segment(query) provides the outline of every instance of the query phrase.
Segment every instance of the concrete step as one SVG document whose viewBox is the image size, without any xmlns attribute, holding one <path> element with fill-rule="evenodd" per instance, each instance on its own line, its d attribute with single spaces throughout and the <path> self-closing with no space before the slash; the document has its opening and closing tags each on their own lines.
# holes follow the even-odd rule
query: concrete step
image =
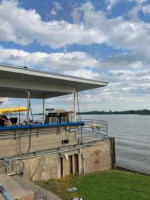
<svg viewBox="0 0 150 200">
<path fill-rule="evenodd" d="M 28 190 L 26 191 L 30 190 L 34 191 L 35 195 L 35 200 L 61 200 L 60 198 L 51 192 L 46 190 L 45 189 L 38 186 L 31 182 L 23 180 L 21 177 L 17 176 L 13 176 L 12 178 L 25 190 Z"/>
<path fill-rule="evenodd" d="M 6 174 L 0 174 L 0 181 L 6 190 L 8 191 L 12 198 L 14 198 L 16 200 L 33 200 L 35 199 L 35 195 L 34 191 L 30 190 L 25 190 L 11 177 Z M 1 194 L 0 195 L 0 200 L 4 200 Z"/>
</svg>

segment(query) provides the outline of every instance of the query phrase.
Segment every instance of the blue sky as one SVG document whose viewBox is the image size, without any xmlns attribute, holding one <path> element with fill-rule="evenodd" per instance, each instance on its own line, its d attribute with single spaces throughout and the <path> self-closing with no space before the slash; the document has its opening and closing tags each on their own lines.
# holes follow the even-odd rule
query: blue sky
<svg viewBox="0 0 150 200">
<path fill-rule="evenodd" d="M 150 55 L 150 0 L 90 0 L 59 0 L 55 1 L 51 0 L 0 0 L 0 63 L 5 63 L 22 66 L 26 58 L 29 67 L 47 71 L 55 72 L 99 80 L 108 81 L 109 85 L 108 87 L 86 92 L 80 94 L 80 102 L 82 110 L 121 110 L 150 108 Z M 52 100 L 47 100 L 47 107 L 62 107 L 72 109 L 72 97 L 68 96 Z M 20 104 L 25 104 L 25 100 L 15 100 L 9 99 L 4 105 Z M 40 101 L 34 101 L 34 111 L 41 110 Z"/>
</svg>

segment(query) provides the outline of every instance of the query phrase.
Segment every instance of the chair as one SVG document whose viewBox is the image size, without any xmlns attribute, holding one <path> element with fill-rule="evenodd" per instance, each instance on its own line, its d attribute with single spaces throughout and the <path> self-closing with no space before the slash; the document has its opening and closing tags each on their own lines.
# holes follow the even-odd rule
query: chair
<svg viewBox="0 0 150 200">
<path fill-rule="evenodd" d="M 0 119 L 0 126 L 4 126 L 4 122 L 6 122 L 4 120 Z"/>
<path fill-rule="evenodd" d="M 12 124 L 12 125 L 16 125 L 17 123 L 18 118 L 16 117 L 12 117 L 14 118 L 10 118 L 10 120 Z"/>
</svg>

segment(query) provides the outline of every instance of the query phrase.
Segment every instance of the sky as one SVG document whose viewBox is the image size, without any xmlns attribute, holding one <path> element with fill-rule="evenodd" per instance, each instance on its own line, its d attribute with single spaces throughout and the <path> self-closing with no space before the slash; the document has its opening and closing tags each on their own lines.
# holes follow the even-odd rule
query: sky
<svg viewBox="0 0 150 200">
<path fill-rule="evenodd" d="M 55 0 L 0 0 L 0 63 L 24 66 L 26 60 L 29 68 L 59 73 L 108 82 L 110 84 L 106 87 L 85 92 L 79 93 L 80 110 L 84 111 L 99 110 L 111 111 L 118 110 L 141 109 L 150 109 L 150 0 Z M 54 99 L 48 99 L 45 106 L 72 110 L 73 100 L 72 95 Z M 26 100 L 15 99 L 8 99 L 2 106 L 22 105 L 26 105 Z M 32 101 L 34 112 L 39 112 L 42 107 L 40 100 Z"/>
</svg>

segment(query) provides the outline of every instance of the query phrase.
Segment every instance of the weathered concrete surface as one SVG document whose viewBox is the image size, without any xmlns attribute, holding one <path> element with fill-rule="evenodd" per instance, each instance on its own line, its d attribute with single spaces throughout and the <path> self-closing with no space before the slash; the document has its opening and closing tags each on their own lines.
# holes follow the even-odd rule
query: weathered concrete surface
<svg viewBox="0 0 150 200">
<path fill-rule="evenodd" d="M 0 132 L 1 136 L 0 137 L 0 158 L 9 157 L 28 153 L 29 146 L 30 148 L 30 152 L 44 151 L 44 150 L 57 148 L 59 147 L 63 147 L 71 145 L 74 145 L 78 143 L 77 136 L 77 134 L 76 127 L 69 127 L 69 129 L 66 128 L 68 127 L 63 127 L 59 128 L 57 127 L 55 128 L 45 128 L 36 130 L 36 129 L 31 130 L 31 136 L 32 137 L 28 136 L 17 138 L 15 140 L 15 137 L 10 139 L 3 139 L 3 137 L 8 136 L 6 137 L 20 134 L 21 137 L 23 134 L 23 131 L 22 133 L 18 131 L 14 132 L 15 131 L 10 132 L 6 131 Z M 66 140 L 64 139 L 69 139 L 69 144 L 62 144 L 62 140 Z M 28 133 L 26 130 L 26 134 L 30 134 Z M 37 133 L 36 135 L 33 133 Z"/>
<path fill-rule="evenodd" d="M 107 169 L 112 169 L 112 164 L 111 147 L 111 142 L 110 140 L 107 140 L 103 141 L 99 141 L 95 142 L 93 146 L 83 148 L 82 151 L 82 155 L 83 166 L 83 171 L 86 175 L 86 173 L 90 173 L 100 171 L 109 170 Z"/>
<path fill-rule="evenodd" d="M 12 173 L 14 169 L 17 170 L 13 173 L 19 173 L 19 170 L 22 168 L 23 164 L 21 163 L 24 163 L 23 174 L 23 179 L 26 180 L 31 181 L 46 180 L 54 178 L 60 178 L 63 176 L 69 175 L 70 173 L 74 174 L 78 173 L 79 174 L 83 174 L 100 171 L 111 169 L 113 168 L 114 158 L 114 153 L 113 155 L 114 150 L 112 144 L 111 139 L 106 139 L 108 140 L 100 141 L 94 141 L 91 143 L 84 144 L 84 146 L 80 145 L 75 146 L 70 149 L 61 149 L 61 153 L 58 152 L 54 154 L 44 155 L 28 159 L 28 158 L 24 159 L 20 161 L 14 161 L 13 164 L 14 168 L 12 168 Z M 0 166 L 0 174 L 5 172 L 4 171 L 4 166 L 2 166 L 2 169 Z M 76 163 L 75 159 L 79 160 Z"/>
<path fill-rule="evenodd" d="M 45 189 L 38 186 L 31 182 L 25 181 L 20 177 L 18 176 L 13 176 L 15 177 L 11 177 L 25 190 L 30 190 L 34 191 L 36 195 L 35 194 L 35 199 L 38 200 L 36 199 L 49 200 L 61 200 L 60 198 L 51 192 L 46 190 Z"/>
<path fill-rule="evenodd" d="M 58 152 L 57 154 L 48 155 L 34 158 L 25 160 L 24 163 L 25 163 L 24 172 L 23 178 L 26 180 L 34 181 L 39 180 L 46 180 L 52 178 L 60 178 L 60 160 Z"/>
<path fill-rule="evenodd" d="M 25 190 L 14 180 L 9 176 L 5 174 L 1 175 L 0 176 L 0 183 L 1 181 L 4 187 L 15 200 L 34 200 L 35 196 L 34 190 L 33 192 L 31 189 Z M 0 195 L 0 200 L 4 200 L 1 194 Z"/>
</svg>

